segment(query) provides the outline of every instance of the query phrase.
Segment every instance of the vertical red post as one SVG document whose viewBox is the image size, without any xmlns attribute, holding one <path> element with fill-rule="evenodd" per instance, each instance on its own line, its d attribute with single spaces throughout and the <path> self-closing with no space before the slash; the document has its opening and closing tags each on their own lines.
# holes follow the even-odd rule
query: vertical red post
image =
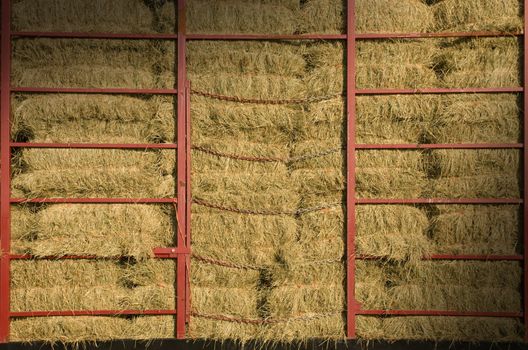
<svg viewBox="0 0 528 350">
<path fill-rule="evenodd" d="M 1 37 L 0 41 L 1 59 L 0 78 L 1 82 L 0 91 L 0 188 L 0 243 L 1 247 L 0 252 L 0 343 L 4 343 L 8 341 L 9 336 L 10 316 L 10 243 L 10 73 L 11 55 L 10 4 L 10 0 L 2 0 L 1 5 Z"/>
<path fill-rule="evenodd" d="M 178 148 L 177 153 L 177 201 L 178 199 L 177 212 L 178 223 L 177 234 L 177 247 L 186 246 L 187 242 L 186 237 L 186 211 L 187 201 L 186 196 L 187 192 L 186 151 L 187 153 L 186 138 L 186 35 L 186 12 L 185 0 L 178 0 L 177 7 L 178 28 L 177 49 L 177 141 Z M 176 298 L 176 307 L 177 311 L 176 320 L 176 338 L 181 339 L 185 338 L 186 328 L 186 273 L 187 257 L 183 255 L 179 255 L 177 259 Z"/>
<path fill-rule="evenodd" d="M 347 32 L 346 75 L 347 73 L 346 86 L 347 134 L 347 182 L 346 205 L 346 226 L 347 238 L 346 243 L 347 265 L 347 281 L 346 285 L 347 291 L 347 336 L 350 340 L 356 338 L 356 321 L 357 303 L 355 297 L 355 247 L 356 225 L 355 209 L 356 203 L 356 179 L 355 174 L 356 138 L 355 139 L 356 110 L 355 51 L 356 42 L 355 31 L 355 0 L 347 0 Z"/>
<path fill-rule="evenodd" d="M 191 188 L 191 120 L 190 116 L 191 110 L 191 104 L 190 100 L 191 92 L 190 82 L 186 80 L 186 155 L 187 153 L 186 162 L 186 179 L 187 189 L 186 196 L 187 200 L 186 205 L 186 241 L 187 247 L 191 248 L 191 207 L 192 203 Z M 191 297 L 190 294 L 190 255 L 187 255 L 186 260 L 186 300 L 186 308 L 187 314 L 186 316 L 187 322 L 190 322 Z"/>
<path fill-rule="evenodd" d="M 524 26 L 523 49 L 523 76 L 524 74 L 523 83 L 524 90 L 523 91 L 523 136 L 524 140 L 523 149 L 523 164 L 524 168 L 523 173 L 523 225 L 524 241 L 523 245 L 524 263 L 524 301 L 524 340 L 528 343 L 528 253 L 528 186 L 528 153 L 526 149 L 526 145 L 528 142 L 528 115 L 527 111 L 528 107 L 528 94 L 525 89 L 528 89 L 528 59 L 527 55 L 528 47 L 528 36 L 525 31 L 528 27 L 528 1 L 524 1 Z"/>
</svg>

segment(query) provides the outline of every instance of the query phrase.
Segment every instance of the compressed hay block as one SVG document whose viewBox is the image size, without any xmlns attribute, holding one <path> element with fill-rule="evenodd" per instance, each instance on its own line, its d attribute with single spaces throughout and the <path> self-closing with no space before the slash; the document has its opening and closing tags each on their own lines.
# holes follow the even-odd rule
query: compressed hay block
<svg viewBox="0 0 528 350">
<path fill-rule="evenodd" d="M 436 214 L 432 217 L 431 238 L 434 242 L 434 251 L 439 253 L 452 254 L 484 254 L 511 255 L 519 253 L 520 243 L 520 219 L 521 215 L 519 206 L 511 205 L 494 206 L 490 205 L 436 205 Z"/>
<path fill-rule="evenodd" d="M 297 120 L 300 113 L 300 108 L 288 105 L 268 105 L 246 104 L 214 100 L 196 96 L 192 100 L 191 110 L 192 124 L 192 137 L 194 145 L 206 146 L 211 149 L 226 153 L 268 157 L 282 157 L 287 158 L 287 145 L 297 130 Z M 232 141 L 235 137 L 237 141 L 236 145 Z M 263 149 L 258 151 L 259 147 Z"/>
<path fill-rule="evenodd" d="M 134 33 L 149 33 L 155 31 L 154 15 L 143 0 L 97 0 L 93 1 L 73 0 L 22 0 L 13 2 L 12 9 L 12 22 L 13 30 L 20 31 L 47 31 L 70 32 L 111 32 Z"/>
<path fill-rule="evenodd" d="M 291 0 L 282 1 L 278 0 L 260 0 L 256 1 L 224 0 L 211 2 L 202 0 L 189 0 L 187 7 L 187 15 L 188 31 L 192 33 L 230 33 L 293 34 L 296 32 L 297 24 L 297 16 L 299 8 L 299 2 Z"/>
<path fill-rule="evenodd" d="M 356 124 L 356 143 L 389 143 L 393 144 L 410 143 L 423 143 L 429 136 L 430 123 L 438 117 L 438 111 L 437 113 L 439 103 L 438 98 L 432 95 L 409 96 L 401 95 L 393 96 L 358 96 L 356 102 L 357 123 Z"/>
<path fill-rule="evenodd" d="M 421 0 L 406 0 L 395 2 L 391 0 L 356 0 L 356 32 L 369 33 L 375 32 L 388 33 L 428 32 L 434 25 L 434 16 L 429 6 Z"/>
<path fill-rule="evenodd" d="M 124 40 L 73 39 L 20 39 L 13 42 L 12 82 L 13 86 L 72 87 L 95 88 L 174 88 L 175 72 L 174 43 L 169 41 Z"/>
<path fill-rule="evenodd" d="M 517 342 L 521 341 L 523 332 L 521 323 L 519 319 L 497 318 L 453 317 L 422 317 L 408 316 L 406 317 L 390 317 L 382 320 L 382 332 L 381 339 L 396 340 L 422 340 L 439 341 L 443 340 L 448 341 L 468 341 Z"/>
<path fill-rule="evenodd" d="M 174 289 L 175 275 L 175 264 L 171 261 L 124 262 L 112 261 L 50 261 L 16 261 L 12 263 L 11 302 L 13 310 L 20 311 L 45 310 L 93 310 L 108 309 L 112 310 L 133 309 L 173 309 L 175 304 L 175 293 Z"/>
<path fill-rule="evenodd" d="M 297 115 L 296 121 L 295 138 L 296 142 L 293 146 L 292 152 L 295 152 L 295 156 L 302 156 L 306 154 L 316 153 L 323 150 L 315 150 L 310 146 L 306 148 L 299 146 L 304 142 L 315 142 L 332 140 L 337 144 L 333 145 L 338 148 L 342 146 L 346 137 L 346 119 L 345 102 L 344 98 L 340 96 L 326 101 L 308 104 L 304 107 L 302 112 Z"/>
<path fill-rule="evenodd" d="M 175 102 L 173 98 L 161 96 L 147 97 L 138 97 L 115 95 L 90 95 L 53 94 L 49 95 L 17 95 L 12 101 L 11 138 L 16 141 L 45 142 L 68 142 L 137 143 L 159 143 L 175 141 Z"/>
<path fill-rule="evenodd" d="M 12 182 L 12 189 L 15 196 L 32 197 L 123 197 L 134 198 L 167 197 L 174 196 L 175 188 L 173 173 L 175 162 L 175 152 L 169 151 L 104 150 L 96 149 L 27 149 L 22 151 L 13 167 L 16 172 Z"/>
<path fill-rule="evenodd" d="M 238 342 L 243 343 L 252 340 L 258 339 L 262 331 L 262 326 L 258 325 L 221 320 L 207 318 L 203 317 L 191 316 L 187 336 L 192 339 L 216 340 L 223 341 L 230 339 L 234 339 Z"/>
<path fill-rule="evenodd" d="M 430 138 L 432 143 L 515 143 L 521 140 L 521 106 L 520 98 L 517 94 L 455 95 L 442 95 L 439 100 L 439 106 L 430 127 Z"/>
<path fill-rule="evenodd" d="M 503 87 L 516 87 L 521 85 L 521 43 L 518 38 L 477 38 L 469 39 L 451 39 L 443 42 L 441 53 L 434 59 L 442 76 L 442 85 L 450 88 L 488 87 L 492 88 Z"/>
<path fill-rule="evenodd" d="M 346 1 L 342 0 L 309 0 L 300 2 L 302 3 L 299 16 L 300 17 L 298 31 L 301 33 L 320 33 L 337 34 L 345 32 L 346 24 Z"/>
<path fill-rule="evenodd" d="M 383 150 L 361 150 L 356 153 L 356 180 L 358 197 L 363 198 L 416 198 L 421 196 L 428 183 L 425 163 L 422 152 L 417 151 Z"/>
<path fill-rule="evenodd" d="M 268 325 L 261 336 L 263 340 L 290 342 L 295 341 L 305 341 L 309 339 L 324 339 L 328 341 L 336 341 L 346 339 L 345 330 L 346 320 L 344 315 L 340 312 L 329 312 L 325 314 L 310 314 L 301 315 L 290 320 L 285 320 L 275 324 Z"/>
<path fill-rule="evenodd" d="M 42 207 L 26 206 L 17 205 L 11 215 L 12 241 L 12 249 L 16 254 L 28 253 L 35 256 L 92 255 L 104 257 L 126 256 L 138 259 L 153 257 L 153 248 L 170 246 L 174 246 L 175 224 L 175 214 L 172 207 L 153 205 L 103 204 L 59 204 Z"/>
<path fill-rule="evenodd" d="M 520 197 L 519 173 L 520 169 L 520 152 L 516 150 L 433 150 L 432 155 L 432 166 L 438 173 L 438 178 L 431 180 L 431 197 L 460 198 L 513 198 Z"/>
<path fill-rule="evenodd" d="M 443 0 L 437 2 L 432 8 L 434 14 L 436 25 L 436 30 L 441 31 L 503 31 L 507 32 L 522 31 L 523 26 L 521 9 L 522 7 L 522 1 L 518 0 Z"/>
<path fill-rule="evenodd" d="M 11 323 L 10 334 L 10 340 L 27 342 L 34 341 L 45 341 L 51 343 L 75 344 L 92 341 L 98 341 L 122 339 L 135 339 L 140 340 L 174 338 L 175 321 L 173 316 L 136 316 L 131 318 L 91 316 L 83 316 L 81 317 L 41 317 L 14 319 Z"/>
<path fill-rule="evenodd" d="M 309 97 L 331 99 L 343 96 L 345 91 L 346 83 L 345 65 L 346 61 L 345 55 L 346 51 L 343 43 L 336 42 L 332 43 L 313 43 L 306 46 L 306 52 L 304 56 L 306 63 L 306 71 L 303 79 L 306 85 L 306 93 Z"/>
<path fill-rule="evenodd" d="M 357 43 L 356 56 L 357 61 L 356 66 L 356 80 L 357 88 L 428 88 L 438 86 L 439 82 L 436 74 L 433 68 L 436 49 L 436 42 L 429 40 L 416 40 L 408 41 L 396 40 L 388 41 L 362 41 Z"/>
</svg>

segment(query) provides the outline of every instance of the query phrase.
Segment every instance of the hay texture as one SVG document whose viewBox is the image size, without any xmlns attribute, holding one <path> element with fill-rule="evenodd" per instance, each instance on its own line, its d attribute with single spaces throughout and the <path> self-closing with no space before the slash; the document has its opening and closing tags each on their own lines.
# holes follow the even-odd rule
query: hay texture
<svg viewBox="0 0 528 350">
<path fill-rule="evenodd" d="M 13 44 L 12 81 L 13 86 L 71 87 L 98 88 L 173 88 L 175 83 L 175 75 L 174 42 L 167 41 L 121 40 L 37 39 L 18 39 Z"/>
<path fill-rule="evenodd" d="M 157 143 L 174 142 L 175 126 L 175 103 L 172 98 L 159 96 L 149 97 L 138 97 L 115 95 L 69 95 L 65 94 L 43 95 L 18 95 L 12 100 L 11 135 L 13 140 L 23 142 L 27 141 L 36 142 L 70 142 L 79 143 L 83 142 L 120 143 Z"/>
</svg>

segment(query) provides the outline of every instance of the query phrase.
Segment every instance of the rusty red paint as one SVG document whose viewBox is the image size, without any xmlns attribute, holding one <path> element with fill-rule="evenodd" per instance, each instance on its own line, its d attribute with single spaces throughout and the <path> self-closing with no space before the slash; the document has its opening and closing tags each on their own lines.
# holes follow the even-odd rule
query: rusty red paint
<svg viewBox="0 0 528 350">
<path fill-rule="evenodd" d="M 37 32 L 15 31 L 11 33 L 11 37 L 36 38 L 65 38 L 88 39 L 123 39 L 138 40 L 136 39 L 145 40 L 173 40 L 177 39 L 177 34 L 163 33 L 144 34 L 124 33 L 104 33 L 72 32 Z"/>
<path fill-rule="evenodd" d="M 457 199 L 441 198 L 433 198 L 429 199 L 425 198 L 411 199 L 376 199 L 365 198 L 361 199 L 356 199 L 356 204 L 522 204 L 524 200 L 513 198 L 511 199 L 507 198 L 503 199 L 497 198 L 461 198 Z"/>
<path fill-rule="evenodd" d="M 355 148 L 360 149 L 426 149 L 523 149 L 524 144 L 520 143 L 511 143 L 513 144 L 503 143 L 494 144 L 492 143 L 475 144 L 463 143 L 453 143 L 451 144 L 357 144 Z"/>
<path fill-rule="evenodd" d="M 433 310 L 359 310 L 356 314 L 363 315 L 381 315 L 390 316 L 437 316 L 460 317 L 495 317 L 514 318 L 518 318 L 523 316 L 523 312 L 491 312 L 455 311 Z"/>
<path fill-rule="evenodd" d="M 482 93 L 522 93 L 525 89 L 522 87 L 507 87 L 503 88 L 430 88 L 408 89 L 389 89 L 385 88 L 373 89 L 358 89 L 356 92 L 357 95 L 387 95 L 410 94 L 441 94 Z"/>
<path fill-rule="evenodd" d="M 528 101 L 528 95 L 525 91 L 523 98 L 523 126 L 524 124 L 523 136 L 525 148 L 523 150 L 523 196 L 524 200 L 523 211 L 523 252 L 525 259 L 523 269 L 523 289 L 524 331 L 525 331 L 524 338 L 525 342 L 528 342 L 528 260 L 527 256 L 528 246 L 528 206 L 526 203 L 528 200 L 528 152 L 526 148 L 526 144 L 528 141 L 528 119 L 527 115 Z M 524 34 L 523 43 L 523 86 L 528 87 L 528 36 Z M 524 1 L 524 32 L 528 27 L 528 1 Z"/>
<path fill-rule="evenodd" d="M 13 198 L 9 200 L 12 203 L 65 203 L 76 204 L 93 203 L 116 204 L 160 204 L 177 203 L 177 198 L 35 198 L 31 199 L 19 198 Z"/>
<path fill-rule="evenodd" d="M 140 95 L 150 95 L 154 94 L 165 95 L 174 95 L 179 92 L 175 89 L 146 89 L 124 88 L 68 88 L 34 87 L 14 87 L 10 89 L 12 92 L 33 93 L 68 93 L 91 94 L 117 94 Z"/>
<path fill-rule="evenodd" d="M 11 147 L 16 148 L 58 148 L 81 149 L 177 149 L 177 144 L 166 143 L 160 144 L 122 144 L 100 143 L 30 143 L 14 142 L 16 143 L 11 143 Z"/>
</svg>

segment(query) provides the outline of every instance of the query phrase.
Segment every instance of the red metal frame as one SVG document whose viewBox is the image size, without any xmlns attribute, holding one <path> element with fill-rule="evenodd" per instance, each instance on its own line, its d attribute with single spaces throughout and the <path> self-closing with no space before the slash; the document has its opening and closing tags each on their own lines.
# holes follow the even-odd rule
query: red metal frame
<svg viewBox="0 0 528 350">
<path fill-rule="evenodd" d="M 484 143 L 480 144 L 458 143 L 451 144 L 356 144 L 356 149 L 415 149 L 523 149 L 525 145 L 521 143 L 509 144 L 500 144 Z"/>
<path fill-rule="evenodd" d="M 77 311 L 40 311 L 18 312 L 11 312 L 10 315 L 12 317 L 37 317 L 60 316 L 108 316 L 131 315 L 177 315 L 177 310 L 79 310 Z"/>
<path fill-rule="evenodd" d="M 528 104 L 528 94 L 525 92 L 523 96 L 523 119 L 524 129 L 523 136 L 525 148 L 523 150 L 523 161 L 524 165 L 523 174 L 523 196 L 524 200 L 523 211 L 523 252 L 525 259 L 524 258 L 523 275 L 524 279 L 523 294 L 524 295 L 523 302 L 524 317 L 525 337 L 524 335 L 525 342 L 528 342 L 528 259 L 527 255 L 528 245 L 528 205 L 526 204 L 528 201 L 528 152 L 526 148 L 526 144 L 528 141 L 528 118 L 527 114 Z M 528 88 L 528 37 L 525 33 L 523 40 L 523 86 Z M 528 26 L 528 1 L 524 1 L 524 28 L 526 33 Z"/>
<path fill-rule="evenodd" d="M 14 142 L 9 145 L 13 148 L 58 148 L 81 149 L 177 149 L 177 144 L 168 143 L 158 144 L 120 144 L 98 143 L 30 143 Z"/>
<path fill-rule="evenodd" d="M 12 87 L 10 92 L 33 93 L 67 93 L 90 94 L 118 94 L 141 95 L 150 95 L 154 94 L 165 95 L 174 95 L 178 93 L 177 89 L 149 89 L 127 88 L 62 88 L 41 87 Z"/>
</svg>

